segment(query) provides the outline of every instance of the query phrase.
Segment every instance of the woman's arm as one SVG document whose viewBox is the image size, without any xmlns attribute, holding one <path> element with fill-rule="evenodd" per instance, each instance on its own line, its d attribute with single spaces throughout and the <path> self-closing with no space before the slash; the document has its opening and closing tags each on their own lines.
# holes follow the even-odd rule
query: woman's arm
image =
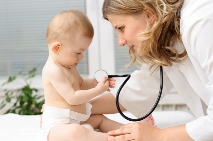
<svg viewBox="0 0 213 141">
<path fill-rule="evenodd" d="M 186 124 L 186 129 L 191 138 L 195 140 L 213 140 L 213 54 L 213 42 L 212 38 L 213 34 L 213 10 L 209 8 L 213 6 L 213 1 L 208 1 L 211 3 L 205 4 L 201 4 L 204 6 L 200 7 L 201 3 L 206 3 L 206 1 L 200 1 L 200 4 L 193 1 L 196 6 L 193 11 L 188 12 L 182 19 L 182 39 L 187 51 L 187 53 L 195 69 L 199 79 L 203 83 L 205 91 L 197 91 L 197 93 L 202 99 L 206 104 L 208 106 L 207 111 L 207 115 L 199 118 L 198 119 Z M 209 9 L 208 13 L 205 9 Z M 190 7 L 194 7 L 191 4 Z M 197 10 L 199 7 L 199 13 Z M 184 9 L 186 11 L 190 9 Z M 190 12 L 190 18 L 187 14 L 189 15 Z"/>
<path fill-rule="evenodd" d="M 115 97 L 110 93 L 106 94 L 105 94 L 98 97 L 90 101 L 90 102 L 93 106 L 92 110 L 92 114 L 111 114 L 116 113 L 118 112 L 116 106 Z M 123 107 L 123 106 L 120 105 L 121 110 L 124 111 L 126 110 Z"/>
</svg>

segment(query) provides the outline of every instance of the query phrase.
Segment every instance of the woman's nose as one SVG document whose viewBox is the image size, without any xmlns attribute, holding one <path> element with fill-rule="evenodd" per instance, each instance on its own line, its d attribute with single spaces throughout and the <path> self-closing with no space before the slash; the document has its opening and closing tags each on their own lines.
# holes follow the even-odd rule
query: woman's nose
<svg viewBox="0 0 213 141">
<path fill-rule="evenodd" d="M 82 60 L 83 58 L 83 54 L 79 54 L 78 56 L 78 60 Z"/>
<path fill-rule="evenodd" d="M 118 38 L 118 42 L 119 46 L 124 46 L 126 44 L 126 40 L 122 38 Z"/>
</svg>

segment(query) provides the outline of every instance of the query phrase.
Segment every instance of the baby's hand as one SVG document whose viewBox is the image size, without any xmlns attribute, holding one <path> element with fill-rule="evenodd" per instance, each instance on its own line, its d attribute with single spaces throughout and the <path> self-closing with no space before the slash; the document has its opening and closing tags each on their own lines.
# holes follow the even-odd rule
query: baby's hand
<svg viewBox="0 0 213 141">
<path fill-rule="evenodd" d="M 109 88 L 109 82 L 106 77 L 105 75 L 100 82 L 98 82 L 97 86 L 95 87 L 99 89 L 100 93 L 102 93 L 108 90 Z"/>
</svg>

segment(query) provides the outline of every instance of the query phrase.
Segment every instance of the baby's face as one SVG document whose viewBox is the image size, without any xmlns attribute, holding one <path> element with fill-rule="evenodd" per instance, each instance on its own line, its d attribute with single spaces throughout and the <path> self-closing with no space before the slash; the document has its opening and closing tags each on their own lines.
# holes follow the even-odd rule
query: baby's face
<svg viewBox="0 0 213 141">
<path fill-rule="evenodd" d="M 70 69 L 76 67 L 83 58 L 83 52 L 88 48 L 91 43 L 92 39 L 91 38 L 80 36 L 82 37 L 75 38 L 75 40 L 67 41 L 68 42 L 63 42 L 59 51 L 59 53 L 57 57 L 60 64 L 65 67 Z"/>
</svg>

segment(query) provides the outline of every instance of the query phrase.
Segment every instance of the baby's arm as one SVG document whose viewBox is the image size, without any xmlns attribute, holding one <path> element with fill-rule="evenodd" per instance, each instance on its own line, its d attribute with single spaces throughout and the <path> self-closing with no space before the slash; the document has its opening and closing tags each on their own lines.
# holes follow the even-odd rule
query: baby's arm
<svg viewBox="0 0 213 141">
<path fill-rule="evenodd" d="M 82 104 L 87 102 L 93 98 L 104 92 L 109 89 L 109 84 L 106 78 L 103 78 L 101 82 L 98 83 L 96 87 L 86 90 L 79 90 L 75 91 L 67 77 L 64 73 L 60 68 L 52 68 L 51 70 L 47 71 L 46 72 L 45 77 L 46 75 L 49 81 L 57 92 L 65 99 L 68 104 L 73 105 L 77 105 Z"/>
<path fill-rule="evenodd" d="M 83 90 L 87 90 L 93 88 L 97 86 L 97 81 L 93 78 L 94 79 L 90 78 L 84 78 L 84 80 L 81 76 L 80 79 L 81 77 L 80 82 L 80 89 Z"/>
</svg>

